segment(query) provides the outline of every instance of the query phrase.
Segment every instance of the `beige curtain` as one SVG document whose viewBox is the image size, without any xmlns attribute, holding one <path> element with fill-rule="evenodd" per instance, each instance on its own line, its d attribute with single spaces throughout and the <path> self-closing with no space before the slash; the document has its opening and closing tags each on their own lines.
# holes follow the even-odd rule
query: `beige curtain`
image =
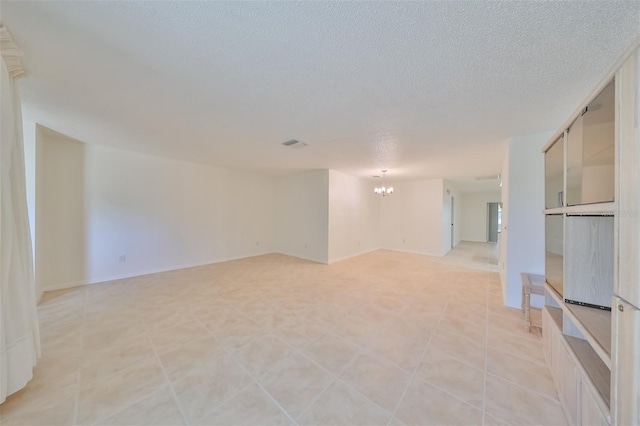
<svg viewBox="0 0 640 426">
<path fill-rule="evenodd" d="M 26 197 L 24 150 L 22 135 L 22 121 L 19 95 L 15 82 L 17 78 L 24 75 L 21 52 L 14 43 L 6 27 L 0 27 L 0 51 L 2 58 L 0 66 L 0 98 L 1 108 L 0 115 L 0 216 L 0 404 L 9 395 L 23 388 L 32 377 L 32 371 L 40 354 L 40 343 L 37 314 L 30 231 Z"/>
</svg>

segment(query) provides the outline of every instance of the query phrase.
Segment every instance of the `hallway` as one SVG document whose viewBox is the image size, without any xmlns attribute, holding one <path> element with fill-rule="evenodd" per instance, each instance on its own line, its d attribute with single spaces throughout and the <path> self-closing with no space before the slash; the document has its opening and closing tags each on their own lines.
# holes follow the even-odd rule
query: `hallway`
<svg viewBox="0 0 640 426">
<path fill-rule="evenodd" d="M 466 241 L 462 241 L 443 257 L 443 261 L 448 264 L 494 272 L 499 272 L 498 258 L 499 254 L 499 243 L 487 243 Z"/>
</svg>

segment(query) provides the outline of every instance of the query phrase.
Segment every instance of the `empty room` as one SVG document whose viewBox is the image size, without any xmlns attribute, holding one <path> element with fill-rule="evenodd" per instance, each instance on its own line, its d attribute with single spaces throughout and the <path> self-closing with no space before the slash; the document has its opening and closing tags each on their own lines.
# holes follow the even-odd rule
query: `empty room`
<svg viewBox="0 0 640 426">
<path fill-rule="evenodd" d="M 0 423 L 4 425 L 640 425 L 640 1 L 550 2 L 468 1 L 366 2 L 320 1 L 0 1 L 1 108 L 0 277 Z"/>
</svg>

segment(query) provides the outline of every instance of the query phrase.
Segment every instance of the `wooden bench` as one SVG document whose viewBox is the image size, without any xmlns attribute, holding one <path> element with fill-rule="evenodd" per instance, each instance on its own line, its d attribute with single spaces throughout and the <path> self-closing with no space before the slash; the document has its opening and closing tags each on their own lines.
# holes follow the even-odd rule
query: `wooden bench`
<svg viewBox="0 0 640 426">
<path fill-rule="evenodd" d="M 545 280 L 544 276 L 535 274 L 521 273 L 522 283 L 522 298 L 521 307 L 524 312 L 525 320 L 525 330 L 529 332 L 531 327 L 532 326 L 541 327 L 541 324 L 531 324 L 530 302 L 531 294 L 544 295 L 545 293 L 544 284 Z"/>
</svg>

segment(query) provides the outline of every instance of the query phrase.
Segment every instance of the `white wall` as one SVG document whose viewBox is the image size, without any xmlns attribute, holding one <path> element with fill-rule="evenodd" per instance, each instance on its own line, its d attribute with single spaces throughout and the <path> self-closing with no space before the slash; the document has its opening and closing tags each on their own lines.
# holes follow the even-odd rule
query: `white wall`
<svg viewBox="0 0 640 426">
<path fill-rule="evenodd" d="M 38 143 L 36 226 L 36 270 L 40 288 L 51 289 L 216 262 L 271 252 L 274 246 L 275 183 L 273 178 L 88 145 L 62 136 L 46 134 Z"/>
<path fill-rule="evenodd" d="M 443 244 L 443 192 L 444 184 L 442 179 L 435 179 L 394 183 L 394 194 L 381 200 L 382 247 L 386 249 L 411 252 L 428 255 L 440 256 L 444 255 Z M 451 232 L 447 228 L 447 233 Z"/>
<path fill-rule="evenodd" d="M 503 181 L 502 196 L 503 204 L 502 217 L 501 254 L 500 264 L 503 269 L 501 275 L 505 297 L 505 305 L 519 309 L 521 302 L 521 279 L 520 274 L 524 272 L 544 275 L 545 265 L 545 234 L 543 210 L 545 198 L 544 189 L 544 158 L 541 149 L 552 135 L 550 132 L 513 138 L 509 140 L 506 162 L 502 172 Z M 540 305 L 542 300 L 532 297 L 532 305 Z"/>
<path fill-rule="evenodd" d="M 276 194 L 276 250 L 281 253 L 328 264 L 329 247 L 328 243 L 329 199 L 329 170 L 315 170 L 298 174 L 278 178 Z"/>
<path fill-rule="evenodd" d="M 450 250 L 450 199 L 462 199 L 454 187 L 440 179 L 397 183 L 394 196 L 382 198 L 373 194 L 371 182 L 331 170 L 318 170 L 276 178 L 167 159 L 85 144 L 47 130 L 36 133 L 35 226 L 36 244 L 36 276 L 39 289 L 52 289 L 162 271 L 267 253 L 274 251 L 323 263 L 329 263 L 383 247 L 388 249 L 441 256 Z M 459 243 L 461 204 L 458 200 L 454 241 Z"/>
<path fill-rule="evenodd" d="M 380 248 L 380 241 L 379 234 L 381 197 L 373 193 L 374 184 L 364 179 L 355 177 L 329 169 L 329 239 L 328 243 L 329 251 L 328 258 L 329 264 L 343 259 Z"/>
<path fill-rule="evenodd" d="M 466 241 L 487 242 L 487 231 L 488 219 L 487 203 L 501 202 L 501 192 L 480 192 L 478 193 L 462 193 L 461 239 Z"/>
</svg>

